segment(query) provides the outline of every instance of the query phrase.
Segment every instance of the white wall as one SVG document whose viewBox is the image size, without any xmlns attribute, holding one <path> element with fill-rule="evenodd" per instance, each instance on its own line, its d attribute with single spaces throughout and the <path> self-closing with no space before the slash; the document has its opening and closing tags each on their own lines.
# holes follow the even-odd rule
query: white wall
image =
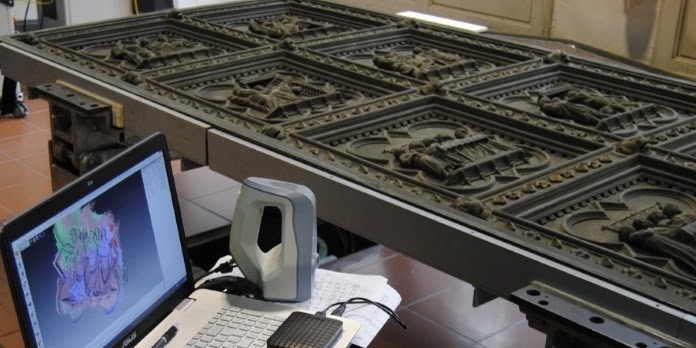
<svg viewBox="0 0 696 348">
<path fill-rule="evenodd" d="M 132 15 L 132 8 L 131 1 L 125 0 L 62 0 L 66 7 L 66 25 L 72 25 L 123 17 Z"/>
<path fill-rule="evenodd" d="M 29 6 L 29 11 L 27 15 L 27 20 L 36 20 L 38 17 L 37 10 L 36 1 L 32 1 L 30 5 L 28 2 L 22 1 L 15 1 L 15 5 L 11 9 L 13 15 L 17 22 L 19 22 L 24 19 L 24 16 L 27 6 Z M 1 7 L 6 5 L 0 5 Z"/>
<path fill-rule="evenodd" d="M 550 32 L 551 37 L 571 40 L 586 44 L 612 53 L 645 62 L 650 61 L 655 44 L 661 0 L 585 0 L 581 1 L 573 0 L 554 0 L 553 14 Z"/>
</svg>

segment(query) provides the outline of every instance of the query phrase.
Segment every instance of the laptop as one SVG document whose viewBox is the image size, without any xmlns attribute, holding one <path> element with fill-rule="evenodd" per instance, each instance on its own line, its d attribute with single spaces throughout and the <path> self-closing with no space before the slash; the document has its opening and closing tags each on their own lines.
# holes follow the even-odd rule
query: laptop
<svg viewBox="0 0 696 348">
<path fill-rule="evenodd" d="M 289 307 L 204 289 L 195 290 L 192 272 L 187 253 L 183 228 L 169 160 L 167 143 L 163 134 L 154 134 L 55 193 L 46 200 L 7 223 L 0 233 L 0 246 L 25 344 L 29 347 L 151 347 L 172 327 L 179 329 L 167 346 L 222 347 L 263 347 L 268 336 L 295 310 Z M 348 346 L 359 328 L 358 322 L 337 318 L 343 322 L 343 330 L 336 347 Z M 234 314 L 242 319 L 231 319 Z"/>
</svg>

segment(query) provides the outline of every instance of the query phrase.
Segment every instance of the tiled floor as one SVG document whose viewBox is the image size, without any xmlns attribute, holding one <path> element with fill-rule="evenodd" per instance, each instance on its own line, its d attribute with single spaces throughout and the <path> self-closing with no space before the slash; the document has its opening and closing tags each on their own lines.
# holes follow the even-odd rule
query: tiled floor
<svg viewBox="0 0 696 348">
<path fill-rule="evenodd" d="M 542 347 L 546 336 L 528 327 L 525 319 L 516 306 L 502 299 L 497 299 L 478 308 L 471 307 L 473 291 L 472 286 L 389 249 L 378 246 L 367 251 L 345 258 L 334 265 L 336 269 L 355 273 L 384 275 L 402 296 L 403 300 L 397 312 L 408 325 L 406 331 L 393 322 L 389 322 L 376 338 L 371 347 Z M 28 208 L 51 192 L 47 145 L 50 134 L 49 116 L 47 104 L 39 99 L 27 102 L 30 112 L 25 119 L 0 119 L 0 223 Z M 21 340 L 3 269 L 0 273 L 0 347 L 21 347 Z"/>
<path fill-rule="evenodd" d="M 441 272 L 383 246 L 376 246 L 341 259 L 328 267 L 335 270 L 362 274 L 381 275 L 387 278 L 389 282 L 402 296 L 402 303 L 396 311 L 408 326 L 408 330 L 403 329 L 393 321 L 388 322 L 369 347 L 490 347 L 543 347 L 545 343 L 545 335 L 528 327 L 524 315 L 520 313 L 517 306 L 503 299 L 494 300 L 477 308 L 472 307 L 473 287 L 469 284 Z"/>
</svg>

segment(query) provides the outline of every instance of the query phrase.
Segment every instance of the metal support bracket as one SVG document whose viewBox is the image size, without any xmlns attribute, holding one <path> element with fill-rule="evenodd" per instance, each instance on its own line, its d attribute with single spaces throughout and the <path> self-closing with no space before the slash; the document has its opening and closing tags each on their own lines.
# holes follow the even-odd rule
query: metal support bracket
<svg viewBox="0 0 696 348">
<path fill-rule="evenodd" d="M 687 347 L 688 345 L 679 341 L 658 336 L 610 316 L 586 305 L 569 295 L 553 291 L 546 287 L 538 284 L 533 284 L 511 293 L 511 301 L 519 305 L 521 311 L 526 314 L 530 327 L 534 328 L 547 334 L 546 347 L 585 347 L 608 348 L 613 347 L 664 348 Z"/>
<path fill-rule="evenodd" d="M 478 307 L 491 301 L 492 301 L 499 297 L 489 292 L 475 286 L 472 303 L 473 307 Z"/>
<path fill-rule="evenodd" d="M 56 83 L 62 86 L 72 90 L 76 91 L 89 97 L 97 100 L 103 103 L 111 106 L 112 119 L 111 122 L 113 127 L 121 129 L 125 128 L 124 112 L 122 104 L 116 102 L 99 95 L 86 89 L 79 87 L 74 84 L 61 80 L 57 80 Z"/>
</svg>

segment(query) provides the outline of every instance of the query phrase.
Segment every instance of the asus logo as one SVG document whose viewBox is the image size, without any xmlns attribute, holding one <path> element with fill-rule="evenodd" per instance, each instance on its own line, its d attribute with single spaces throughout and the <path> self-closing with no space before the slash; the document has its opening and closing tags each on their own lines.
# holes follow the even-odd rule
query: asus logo
<svg viewBox="0 0 696 348">
<path fill-rule="evenodd" d="M 136 332 L 132 332 L 132 334 L 124 339 L 122 346 L 124 348 L 128 346 L 134 341 L 137 336 L 137 334 Z"/>
</svg>

